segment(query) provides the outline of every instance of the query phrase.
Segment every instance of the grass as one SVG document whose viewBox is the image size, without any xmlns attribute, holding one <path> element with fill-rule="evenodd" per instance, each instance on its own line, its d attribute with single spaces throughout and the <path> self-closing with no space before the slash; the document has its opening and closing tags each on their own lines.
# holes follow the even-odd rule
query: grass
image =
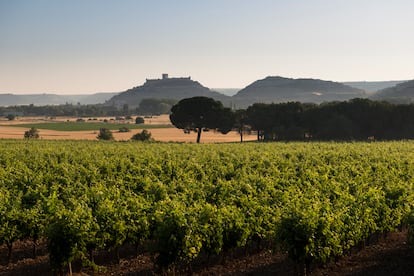
<svg viewBox="0 0 414 276">
<path fill-rule="evenodd" d="M 96 122 L 92 123 L 80 122 L 61 122 L 57 123 L 38 123 L 18 124 L 11 125 L 9 126 L 14 127 L 32 128 L 33 127 L 39 129 L 61 131 L 89 131 L 98 130 L 101 128 L 106 128 L 112 130 L 118 130 L 123 127 L 131 129 L 143 129 L 166 128 L 171 128 L 171 125 L 158 125 L 136 124 L 125 124 Z"/>
</svg>

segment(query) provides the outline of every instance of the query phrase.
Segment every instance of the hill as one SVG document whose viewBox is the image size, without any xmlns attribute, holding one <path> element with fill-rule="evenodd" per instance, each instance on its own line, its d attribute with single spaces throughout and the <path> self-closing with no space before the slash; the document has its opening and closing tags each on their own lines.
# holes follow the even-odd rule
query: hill
<svg viewBox="0 0 414 276">
<path fill-rule="evenodd" d="M 103 103 L 119 107 L 128 104 L 129 108 L 136 108 L 143 99 L 172 99 L 176 100 L 196 96 L 205 96 L 220 100 L 226 106 L 232 106 L 238 108 L 244 108 L 256 102 L 262 102 L 266 103 L 294 101 L 318 103 L 329 101 L 342 101 L 357 97 L 364 98 L 374 93 L 377 89 L 383 89 L 370 98 L 375 99 L 386 99 L 398 102 L 403 102 L 414 97 L 409 92 L 405 92 L 406 86 L 399 86 L 404 81 L 360 82 L 347 82 L 343 83 L 305 78 L 298 79 L 279 77 L 269 77 L 254 82 L 243 89 L 231 88 L 220 88 L 210 89 L 193 80 L 189 77 L 185 78 L 169 78 L 166 74 L 160 79 L 147 79 L 143 85 L 118 93 L 103 93 L 71 95 L 43 94 L 29 94 L 25 95 L 7 94 L 0 94 L 0 106 L 29 105 L 56 105 L 69 103 L 74 104 L 96 104 Z M 394 85 L 398 85 L 389 89 L 384 89 Z"/>
<path fill-rule="evenodd" d="M 280 77 L 271 77 L 256 81 L 240 91 L 234 96 L 233 95 L 234 103 L 239 107 L 244 107 L 254 102 L 271 103 L 294 101 L 304 102 L 319 103 L 327 101 L 342 101 L 357 97 L 362 98 L 367 97 L 363 90 L 355 88 L 337 82 L 318 80 L 320 79 L 296 79 Z"/>
<path fill-rule="evenodd" d="M 352 82 L 343 82 L 343 84 L 356 88 L 364 90 L 369 94 L 372 94 L 380 90 L 395 86 L 396 85 L 404 82 L 407 80 L 403 80 L 399 81 L 372 81 Z"/>
<path fill-rule="evenodd" d="M 410 80 L 396 85 L 392 87 L 381 90 L 376 93 L 372 96 L 370 97 L 374 100 L 385 100 L 394 103 L 414 103 L 414 80 Z"/>
<path fill-rule="evenodd" d="M 54 94 L 30 94 L 26 95 L 6 94 L 0 94 L 0 106 L 4 106 L 25 105 L 33 104 L 36 105 L 54 105 L 61 104 L 65 103 L 65 99 L 61 96 Z"/>
<path fill-rule="evenodd" d="M 96 94 L 72 95 L 43 94 L 27 94 L 23 95 L 17 94 L 0 94 L 0 106 L 28 105 L 33 104 L 38 106 L 51 105 L 57 105 L 69 103 L 74 104 L 80 103 L 81 104 L 96 104 L 103 103 L 118 93 L 94 93 Z"/>
<path fill-rule="evenodd" d="M 141 86 L 135 87 L 119 94 L 113 97 L 105 103 L 108 105 L 123 106 L 124 104 L 128 104 L 129 108 L 136 108 L 143 99 L 155 98 L 156 99 L 171 99 L 180 100 L 186 98 L 197 96 L 204 96 L 213 98 L 220 101 L 225 105 L 230 103 L 230 97 L 217 92 L 213 91 L 206 87 L 202 86 L 199 82 L 191 80 L 191 77 L 181 78 L 169 78 L 168 75 L 164 74 L 162 79 L 147 79 L 145 83 Z"/>
</svg>

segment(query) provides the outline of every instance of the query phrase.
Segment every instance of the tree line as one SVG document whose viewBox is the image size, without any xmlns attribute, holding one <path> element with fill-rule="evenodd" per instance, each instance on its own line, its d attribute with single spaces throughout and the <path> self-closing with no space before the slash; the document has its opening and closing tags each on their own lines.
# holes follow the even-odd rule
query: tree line
<svg viewBox="0 0 414 276">
<path fill-rule="evenodd" d="M 202 130 L 215 129 L 225 134 L 232 129 L 238 131 L 242 142 L 244 133 L 251 131 L 256 131 L 258 141 L 324 140 L 387 140 L 414 139 L 414 104 L 393 104 L 383 101 L 374 101 L 358 98 L 342 102 L 332 102 L 320 104 L 314 104 L 295 102 L 266 104 L 262 103 L 256 103 L 243 110 L 232 111 L 228 108 L 223 107 L 221 103 L 205 97 L 195 97 L 181 101 L 172 108 L 170 117 L 173 124 L 187 132 L 194 131 L 198 132 L 197 142 L 199 142 Z"/>
<path fill-rule="evenodd" d="M 373 101 L 366 99 L 360 99 L 358 98 L 343 102 L 334 102 L 317 105 L 313 104 L 304 104 L 297 102 L 274 104 L 255 104 L 251 106 L 245 111 L 246 121 L 249 126 L 258 132 L 258 138 L 262 140 L 368 140 L 376 139 L 379 140 L 389 140 L 410 139 L 414 139 L 414 105 L 393 104 L 381 101 Z"/>
<path fill-rule="evenodd" d="M 167 114 L 170 112 L 171 108 L 177 101 L 173 99 L 158 99 L 152 98 L 150 99 L 143 99 L 138 107 L 132 109 L 127 103 L 120 107 L 114 105 L 100 104 L 86 104 L 88 105 L 73 104 L 53 105 L 37 106 L 32 104 L 28 105 L 20 105 L 16 106 L 0 107 L 0 114 L 11 119 L 17 116 L 64 116 L 79 117 L 122 116 L 138 114 L 143 115 L 154 115 Z"/>
</svg>

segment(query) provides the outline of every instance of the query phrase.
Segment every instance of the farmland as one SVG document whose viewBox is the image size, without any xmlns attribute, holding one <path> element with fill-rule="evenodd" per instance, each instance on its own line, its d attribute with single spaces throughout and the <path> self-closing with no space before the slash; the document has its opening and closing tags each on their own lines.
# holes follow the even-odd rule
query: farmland
<svg viewBox="0 0 414 276">
<path fill-rule="evenodd" d="M 18 241 L 42 241 L 48 244 L 47 250 L 51 263 L 50 269 L 65 270 L 72 261 L 82 260 L 85 266 L 94 267 L 93 256 L 99 252 L 114 251 L 129 245 L 137 246 L 152 257 L 159 268 L 186 267 L 204 256 L 227 255 L 236 249 L 254 247 L 288 253 L 291 260 L 308 268 L 313 265 L 328 262 L 344 255 L 374 236 L 391 232 L 408 221 L 413 208 L 414 142 L 338 143 L 260 143 L 238 144 L 157 144 L 86 141 L 51 141 L 1 140 L 0 145 L 0 226 L 0 240 L 4 249 L 13 254 L 13 245 Z"/>
<path fill-rule="evenodd" d="M 72 117 L 57 117 L 52 119 L 43 117 L 21 117 L 15 120 L 11 121 L 4 119 L 0 121 L 0 138 L 7 139 L 22 139 L 25 131 L 33 127 L 39 129 L 40 138 L 47 140 L 96 140 L 99 129 L 104 128 L 110 129 L 113 133 L 115 140 L 122 141 L 128 140 L 135 134 L 145 129 L 149 130 L 156 141 L 167 142 L 196 142 L 196 133 L 187 134 L 171 125 L 168 115 L 162 115 L 149 118 L 145 118 L 145 124 L 134 124 L 134 120 L 115 120 L 109 117 L 87 118 L 82 122 L 76 122 L 80 118 Z M 233 131 L 225 135 L 214 131 L 203 132 L 201 143 L 234 142 L 240 141 L 240 137 L 238 133 Z M 255 140 L 257 135 L 251 134 L 244 134 L 244 140 Z M 119 132 L 119 128 L 128 128 L 131 132 Z"/>
</svg>

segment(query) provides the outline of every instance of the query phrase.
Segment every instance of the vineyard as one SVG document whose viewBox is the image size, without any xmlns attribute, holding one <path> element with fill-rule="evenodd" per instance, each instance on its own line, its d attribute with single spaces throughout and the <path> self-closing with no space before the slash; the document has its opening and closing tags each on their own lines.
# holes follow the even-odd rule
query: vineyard
<svg viewBox="0 0 414 276">
<path fill-rule="evenodd" d="M 287 251 L 290 259 L 303 266 L 305 271 L 315 264 L 326 263 L 348 253 L 374 235 L 390 232 L 403 225 L 414 224 L 414 142 L 336 143 L 258 143 L 236 144 L 178 144 L 84 141 L 36 141 L 0 140 L 0 245 L 7 249 L 8 259 L 13 255 L 13 245 L 18 241 L 30 241 L 33 245 L 33 258 L 39 241 L 46 241 L 51 269 L 57 272 L 70 271 L 72 262 L 80 260 L 85 268 L 105 269 L 94 264 L 94 256 L 100 251 L 116 251 L 122 246 L 131 245 L 145 249 L 152 257 L 160 270 L 167 270 L 175 266 L 188 267 L 201 256 L 216 256 L 240 248 L 255 246 L 278 251 Z M 409 240 L 413 241 L 413 234 L 409 227 Z"/>
</svg>

